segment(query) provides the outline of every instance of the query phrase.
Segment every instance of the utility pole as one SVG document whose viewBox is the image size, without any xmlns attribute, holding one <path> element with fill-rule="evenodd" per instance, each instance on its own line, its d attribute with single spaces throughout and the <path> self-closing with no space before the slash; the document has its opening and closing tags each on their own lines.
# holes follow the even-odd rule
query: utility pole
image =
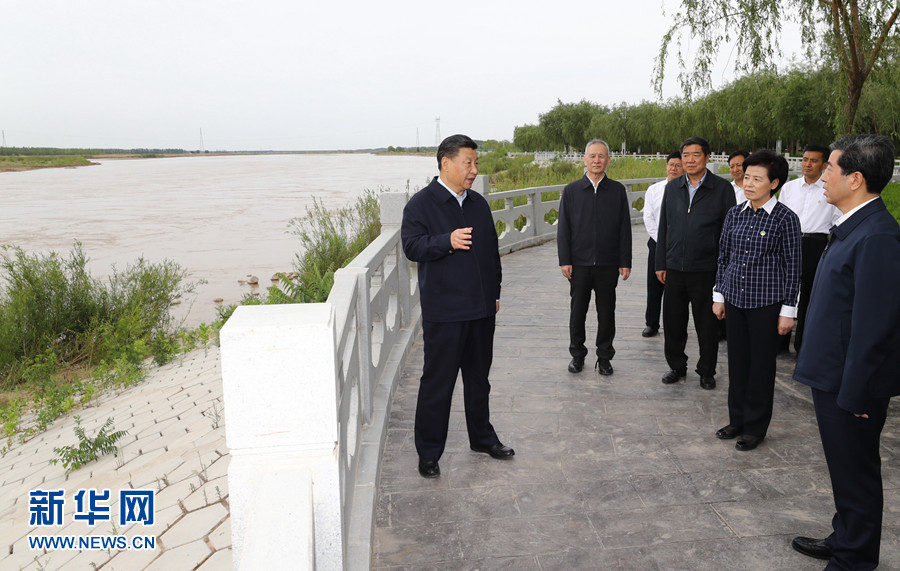
<svg viewBox="0 0 900 571">
<path fill-rule="evenodd" d="M 435 119 L 436 128 L 435 129 L 435 145 L 436 147 L 440 145 L 441 140 L 440 133 L 440 116 Z"/>
<path fill-rule="evenodd" d="M 5 130 L 3 130 L 2 133 L 2 145 L 0 145 L 0 146 L 5 147 L 6 147 L 5 132 Z"/>
<path fill-rule="evenodd" d="M 416 133 L 416 152 L 420 152 L 419 134 L 419 130 L 417 126 Z"/>
<path fill-rule="evenodd" d="M 200 128 L 200 153 L 204 153 L 205 152 L 204 143 L 203 137 L 202 128 Z"/>
</svg>

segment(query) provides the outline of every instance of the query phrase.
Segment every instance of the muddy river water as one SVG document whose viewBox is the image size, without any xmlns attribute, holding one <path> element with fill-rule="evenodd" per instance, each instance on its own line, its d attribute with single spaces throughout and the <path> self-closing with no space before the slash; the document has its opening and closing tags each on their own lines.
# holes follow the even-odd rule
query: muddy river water
<svg viewBox="0 0 900 571">
<path fill-rule="evenodd" d="M 349 206 L 364 189 L 418 190 L 437 172 L 434 158 L 413 156 L 379 156 L 364 154 L 332 154 L 324 155 L 281 155 L 221 156 L 123 160 L 99 160 L 96 166 L 0 173 L 0 244 L 18 245 L 27 251 L 68 253 L 77 239 L 89 257 L 92 274 L 99 279 L 109 274 L 112 264 L 121 269 L 141 256 L 150 261 L 173 260 L 190 271 L 191 279 L 207 281 L 198 287 L 196 296 L 174 309 L 189 327 L 215 318 L 215 298 L 223 298 L 226 303 L 238 301 L 251 287 L 238 282 L 249 274 L 258 276 L 261 287 L 267 287 L 274 272 L 291 271 L 300 242 L 288 232 L 289 219 L 303 215 L 315 196 L 329 207 Z"/>
</svg>

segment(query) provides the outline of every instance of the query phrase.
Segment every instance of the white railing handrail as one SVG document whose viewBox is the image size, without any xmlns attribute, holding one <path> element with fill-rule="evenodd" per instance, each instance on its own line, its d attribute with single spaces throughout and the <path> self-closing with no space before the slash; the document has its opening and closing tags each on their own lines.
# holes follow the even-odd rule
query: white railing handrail
<svg viewBox="0 0 900 571">
<path fill-rule="evenodd" d="M 227 413 L 226 436 L 233 460 L 228 473 L 232 513 L 233 562 L 236 568 L 255 569 L 272 558 L 273 544 L 263 545 L 250 539 L 294 527 L 291 513 L 255 513 L 253 498 L 264 497 L 271 470 L 310 475 L 314 525 L 308 528 L 313 537 L 297 537 L 296 544 L 278 544 L 279 549 L 302 561 L 301 547 L 309 540 L 314 547 L 316 569 L 369 569 L 374 516 L 375 484 L 391 398 L 405 357 L 415 338 L 421 319 L 414 273 L 402 252 L 399 229 L 406 193 L 389 193 L 381 196 L 382 233 L 357 257 L 334 275 L 334 284 L 325 303 L 239 307 L 221 332 L 222 370 Z M 298 409 L 290 418 L 270 418 L 257 395 L 275 386 L 275 398 L 285 399 Z M 309 394 L 330 395 L 332 407 L 303 407 Z M 319 434 L 314 442 L 305 437 L 305 427 Z M 254 424 L 264 424 L 264 435 Z"/>
<path fill-rule="evenodd" d="M 406 356 L 422 322 L 415 268 L 403 254 L 400 233 L 403 209 L 409 197 L 406 193 L 387 193 L 380 195 L 382 233 L 344 268 L 337 271 L 326 303 L 240 307 L 221 331 L 222 369 L 227 414 L 226 435 L 232 458 L 229 473 L 234 567 L 252 569 L 272 560 L 272 545 L 254 539 L 295 524 L 289 514 L 254 511 L 253 498 L 269 497 L 264 487 L 272 484 L 274 470 L 311 483 L 313 515 L 306 535 L 290 545 L 281 545 L 279 555 L 308 559 L 311 544 L 317 569 L 364 569 L 370 566 L 377 473 L 383 447 L 391 399 Z M 559 199 L 543 201 L 543 193 L 563 191 L 564 184 L 491 193 L 487 176 L 479 176 L 474 187 L 490 201 L 502 201 L 502 208 L 493 211 L 494 221 L 507 224 L 498 242 L 502 254 L 554 239 L 557 226 L 545 218 L 554 208 L 558 213 Z M 642 216 L 633 204 L 646 193 L 633 187 L 657 182 L 663 176 L 623 180 L 632 208 L 633 223 Z M 260 391 L 269 391 L 276 403 L 260 399 Z M 292 412 L 273 419 L 272 409 Z M 526 203 L 516 206 L 513 201 L 524 196 Z M 521 218 L 525 222 L 518 231 L 514 223 Z"/>
</svg>

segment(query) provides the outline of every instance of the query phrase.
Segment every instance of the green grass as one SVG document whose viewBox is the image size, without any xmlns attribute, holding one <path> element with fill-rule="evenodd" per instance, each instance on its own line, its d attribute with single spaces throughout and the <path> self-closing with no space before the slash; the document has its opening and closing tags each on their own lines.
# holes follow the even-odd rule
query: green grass
<svg viewBox="0 0 900 571">
<path fill-rule="evenodd" d="M 882 192 L 882 198 L 891 214 L 900 222 L 900 183 L 889 183 Z"/>
<path fill-rule="evenodd" d="M 533 154 L 512 158 L 496 153 L 488 153 L 479 157 L 479 171 L 483 174 L 489 174 L 492 192 L 547 186 L 564 185 L 579 179 L 584 175 L 584 163 L 555 160 L 544 166 L 533 164 Z M 662 177 L 666 176 L 666 159 L 651 160 L 632 157 L 622 157 L 611 161 L 607 169 L 607 175 L 616 180 Z M 560 191 L 542 192 L 541 201 L 545 202 L 559 200 Z M 490 206 L 493 211 L 502 210 L 505 206 L 505 200 L 490 200 Z M 520 206 L 527 203 L 527 196 L 513 198 L 513 206 Z M 545 219 L 552 224 L 556 218 L 556 211 L 551 211 Z M 646 190 L 649 184 L 642 184 L 631 187 L 635 191 Z M 499 221 L 496 231 L 500 235 L 507 228 Z M 518 230 L 525 222 L 521 218 L 514 223 Z M 642 208 L 642 199 L 638 199 L 638 209 Z"/>
<path fill-rule="evenodd" d="M 12 171 L 45 168 L 85 166 L 93 163 L 81 156 L 0 156 L 0 171 Z"/>
</svg>

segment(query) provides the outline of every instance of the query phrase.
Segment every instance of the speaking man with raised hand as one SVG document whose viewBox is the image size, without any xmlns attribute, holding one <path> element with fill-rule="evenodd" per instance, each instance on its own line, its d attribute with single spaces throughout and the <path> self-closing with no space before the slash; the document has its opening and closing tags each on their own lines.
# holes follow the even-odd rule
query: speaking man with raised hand
<svg viewBox="0 0 900 571">
<path fill-rule="evenodd" d="M 501 270 L 497 236 L 491 211 L 485 198 L 471 189 L 478 171 L 477 143 L 465 135 L 454 135 L 442 140 L 437 152 L 439 176 L 412 197 L 404 209 L 401 230 L 402 247 L 406 256 L 417 264 L 423 322 L 424 364 L 418 395 L 415 420 L 415 443 L 419 458 L 418 471 L 425 478 L 440 476 L 439 460 L 443 453 L 447 437 L 452 397 L 458 374 L 462 371 L 466 422 L 471 450 L 499 459 L 508 459 L 514 455 L 513 449 L 501 444 L 489 418 L 489 374 L 492 362 L 495 316 L 499 309 Z"/>
</svg>

